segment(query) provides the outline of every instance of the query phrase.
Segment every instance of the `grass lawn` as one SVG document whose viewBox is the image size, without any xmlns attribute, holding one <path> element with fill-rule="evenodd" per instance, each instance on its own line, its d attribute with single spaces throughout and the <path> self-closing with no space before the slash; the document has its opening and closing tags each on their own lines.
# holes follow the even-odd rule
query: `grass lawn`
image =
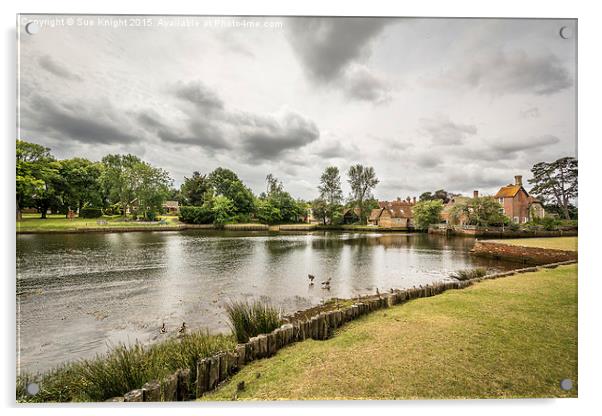
<svg viewBox="0 0 602 416">
<path fill-rule="evenodd" d="M 487 241 L 498 242 L 503 244 L 520 245 L 518 246 L 533 247 L 572 251 L 577 251 L 578 241 L 578 237 L 550 237 L 548 238 L 532 238 L 514 239 L 492 240 L 484 240 Z"/>
<path fill-rule="evenodd" d="M 39 214 L 23 214 L 23 220 L 17 221 L 16 226 L 17 231 L 63 231 L 90 228 L 117 227 L 150 227 L 148 226 L 161 227 L 156 223 L 148 223 L 132 221 L 122 221 L 120 216 L 105 216 L 93 219 L 77 217 L 71 220 L 67 219 L 64 215 L 48 215 L 48 219 L 41 219 Z M 165 226 L 171 226 L 180 224 L 177 216 L 163 216 L 159 219 L 165 219 L 167 223 Z M 98 224 L 99 219 L 107 222 L 105 224 Z"/>
<path fill-rule="evenodd" d="M 236 395 L 239 400 L 267 400 L 290 399 L 294 400 L 361 399 L 449 399 L 472 398 L 563 397 L 577 397 L 577 265 L 569 265 L 479 283 L 466 289 L 450 291 L 434 297 L 419 299 L 365 316 L 339 329 L 331 339 L 324 341 L 309 340 L 281 349 L 274 357 L 250 363 L 221 388 L 201 399 L 206 400 L 230 400 Z M 572 379 L 574 388 L 567 392 L 560 389 L 560 381 L 566 378 Z M 237 384 L 245 381 L 245 390 L 236 394 Z"/>
</svg>

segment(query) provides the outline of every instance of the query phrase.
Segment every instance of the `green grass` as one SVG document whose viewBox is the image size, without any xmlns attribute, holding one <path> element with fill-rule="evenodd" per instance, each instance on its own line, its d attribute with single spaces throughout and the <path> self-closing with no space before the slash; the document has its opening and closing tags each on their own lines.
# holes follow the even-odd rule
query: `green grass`
<svg viewBox="0 0 602 416">
<path fill-rule="evenodd" d="M 234 336 L 210 335 L 205 332 L 196 332 L 179 338 L 174 338 L 146 347 L 138 344 L 128 347 L 122 345 L 118 346 L 106 354 L 91 360 L 83 360 L 65 365 L 45 374 L 35 376 L 26 374 L 19 377 L 17 381 L 17 400 L 30 402 L 103 401 L 113 397 L 121 396 L 134 389 L 141 388 L 144 383 L 153 380 L 159 380 L 179 369 L 190 367 L 192 380 L 196 378 L 196 363 L 199 358 L 208 357 L 220 351 L 232 350 L 236 344 Z M 36 396 L 28 396 L 25 392 L 26 385 L 33 380 L 40 384 L 41 390 Z"/>
<path fill-rule="evenodd" d="M 280 310 L 268 304 L 258 301 L 251 304 L 241 301 L 232 301 L 225 305 L 226 312 L 233 332 L 240 343 L 244 343 L 248 341 L 250 337 L 268 333 L 279 327 L 282 323 Z"/>
<path fill-rule="evenodd" d="M 578 245 L 578 237 L 550 237 L 548 238 L 533 238 L 513 239 L 491 240 L 485 240 L 487 241 L 496 242 L 504 244 L 516 245 L 528 247 L 532 247 L 561 250 L 572 251 L 577 251 Z"/>
<path fill-rule="evenodd" d="M 71 220 L 67 219 L 64 215 L 48 215 L 48 219 L 41 219 L 39 214 L 23 214 L 23 219 L 16 223 L 17 232 L 48 231 L 66 231 L 93 228 L 131 227 L 136 228 L 153 227 L 172 226 L 180 224 L 177 216 L 162 216 L 158 218 L 166 221 L 165 225 L 133 221 L 123 221 L 121 216 L 105 216 L 93 219 L 77 217 Z M 106 224 L 99 224 L 98 221 L 106 221 Z"/>
<path fill-rule="evenodd" d="M 282 349 L 274 357 L 250 363 L 221 388 L 203 398 L 207 400 L 230 400 L 236 395 L 239 400 L 382 399 L 450 399 L 473 398 L 564 397 L 577 397 L 577 264 L 481 282 L 464 290 L 449 291 L 434 297 L 419 299 L 365 316 L 337 330 L 334 337 L 325 341 L 305 341 Z M 573 379 L 574 389 L 567 392 L 560 389 L 559 384 L 563 378 Z M 235 388 L 241 381 L 245 381 L 245 390 L 237 393 Z"/>
<path fill-rule="evenodd" d="M 475 269 L 469 269 L 459 270 L 452 274 L 451 277 L 455 278 L 462 281 L 482 277 L 487 274 L 487 270 L 484 268 L 477 268 Z"/>
</svg>

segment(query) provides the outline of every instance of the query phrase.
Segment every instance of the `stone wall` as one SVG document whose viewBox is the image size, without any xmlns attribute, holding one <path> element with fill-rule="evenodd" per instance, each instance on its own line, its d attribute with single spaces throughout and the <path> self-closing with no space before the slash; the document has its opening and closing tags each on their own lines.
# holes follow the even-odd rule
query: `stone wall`
<svg viewBox="0 0 602 416">
<path fill-rule="evenodd" d="M 497 238 L 543 238 L 548 237 L 577 236 L 578 232 L 577 227 L 569 227 L 562 229 L 552 231 L 542 230 L 512 230 L 507 227 L 482 227 L 454 225 L 437 224 L 428 227 L 428 233 L 433 234 L 474 237 Z"/>
<path fill-rule="evenodd" d="M 280 349 L 290 344 L 308 339 L 323 340 L 330 338 L 336 329 L 366 314 L 414 299 L 433 296 L 451 289 L 461 289 L 480 281 L 508 276 L 516 274 L 536 271 L 539 267 L 529 267 L 507 272 L 492 274 L 470 280 L 442 282 L 403 290 L 395 290 L 391 292 L 359 299 L 356 303 L 337 309 L 319 313 L 307 319 L 301 319 L 285 324 L 268 334 L 262 334 L 252 338 L 246 343 L 237 345 L 233 351 L 224 351 L 210 357 L 200 358 L 196 365 L 196 379 L 191 378 L 191 369 L 181 369 L 161 380 L 150 381 L 138 389 L 128 392 L 122 397 L 117 397 L 107 400 L 113 402 L 144 402 L 193 400 L 215 389 L 248 363 L 260 359 L 271 357 Z M 575 263 L 576 259 L 557 263 L 547 264 L 542 268 L 554 268 L 560 265 Z"/>
<path fill-rule="evenodd" d="M 503 243 L 477 240 L 471 252 L 474 255 L 518 262 L 525 264 L 529 264 L 538 265 L 573 260 L 577 259 L 577 251 L 569 251 L 512 245 Z"/>
</svg>

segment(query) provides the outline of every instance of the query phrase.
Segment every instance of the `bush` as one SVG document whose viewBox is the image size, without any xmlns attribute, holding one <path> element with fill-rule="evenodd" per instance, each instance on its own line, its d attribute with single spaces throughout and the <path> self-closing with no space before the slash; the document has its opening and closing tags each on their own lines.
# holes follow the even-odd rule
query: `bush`
<svg viewBox="0 0 602 416">
<path fill-rule="evenodd" d="M 482 277 L 486 275 L 487 271 L 485 268 L 478 268 L 474 269 L 469 269 L 456 271 L 455 273 L 450 276 L 454 278 L 463 281 L 472 279 Z"/>
<path fill-rule="evenodd" d="M 97 218 L 102 217 L 103 213 L 101 208 L 87 207 L 85 207 L 80 209 L 79 213 L 79 217 L 82 218 Z"/>
<path fill-rule="evenodd" d="M 226 309 L 232 330 L 239 343 L 246 343 L 250 338 L 260 334 L 268 333 L 279 327 L 282 324 L 280 311 L 272 306 L 259 301 L 250 304 L 246 302 L 239 301 L 226 304 Z"/>
<path fill-rule="evenodd" d="M 180 213 L 179 218 L 181 222 L 192 224 L 209 224 L 213 223 L 214 218 L 213 213 L 210 208 L 202 206 L 201 207 L 191 206 L 184 206 L 180 208 Z"/>
<path fill-rule="evenodd" d="M 172 338 L 160 343 L 145 347 L 138 343 L 130 347 L 119 345 L 107 354 L 91 360 L 84 360 L 65 365 L 49 372 L 35 377 L 27 374 L 17 377 L 17 401 L 35 402 L 103 401 L 113 397 L 121 396 L 134 389 L 141 388 L 144 383 L 153 380 L 158 380 L 182 368 L 191 368 L 191 379 L 196 379 L 196 364 L 199 359 L 211 356 L 218 352 L 234 349 L 236 343 L 232 336 L 210 335 L 206 332 L 198 332 L 179 338 Z M 33 381 L 39 382 L 40 392 L 34 396 L 27 396 L 24 386 Z"/>
</svg>

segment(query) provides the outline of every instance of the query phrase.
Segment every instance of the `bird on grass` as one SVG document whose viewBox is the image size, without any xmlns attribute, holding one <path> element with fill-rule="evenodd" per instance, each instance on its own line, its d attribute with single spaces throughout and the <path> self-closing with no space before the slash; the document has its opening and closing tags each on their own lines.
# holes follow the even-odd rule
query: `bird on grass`
<svg viewBox="0 0 602 416">
<path fill-rule="evenodd" d="M 160 331 L 161 334 L 165 334 L 166 332 L 166 327 L 164 321 L 162 324 L 162 328 L 161 326 Z"/>
<path fill-rule="evenodd" d="M 182 324 L 182 325 L 178 331 L 179 334 L 184 334 L 186 330 L 186 325 L 184 321 Z"/>
<path fill-rule="evenodd" d="M 308 278 L 310 282 L 310 286 L 311 285 L 315 284 L 313 282 L 315 278 L 315 276 L 311 274 L 308 274 Z"/>
</svg>

